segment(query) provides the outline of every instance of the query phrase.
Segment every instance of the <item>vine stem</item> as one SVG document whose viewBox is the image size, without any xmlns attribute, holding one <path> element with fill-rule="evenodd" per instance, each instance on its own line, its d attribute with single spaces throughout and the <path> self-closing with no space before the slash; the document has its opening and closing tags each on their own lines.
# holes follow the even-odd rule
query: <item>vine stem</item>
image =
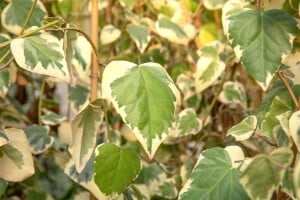
<svg viewBox="0 0 300 200">
<path fill-rule="evenodd" d="M 281 81 L 284 85 L 288 91 L 288 92 L 292 99 L 298 111 L 300 109 L 298 101 L 292 89 L 286 80 L 282 72 L 278 71 L 277 74 Z"/>
<path fill-rule="evenodd" d="M 40 95 L 38 103 L 38 121 L 39 125 L 42 125 L 41 117 L 42 113 L 43 95 L 45 88 L 45 82 L 43 78 L 41 87 L 40 91 Z"/>
<path fill-rule="evenodd" d="M 24 23 L 22 28 L 19 34 L 20 35 L 22 35 L 24 32 L 33 14 L 35 8 L 37 4 L 37 0 L 34 0 L 27 16 Z"/>
</svg>

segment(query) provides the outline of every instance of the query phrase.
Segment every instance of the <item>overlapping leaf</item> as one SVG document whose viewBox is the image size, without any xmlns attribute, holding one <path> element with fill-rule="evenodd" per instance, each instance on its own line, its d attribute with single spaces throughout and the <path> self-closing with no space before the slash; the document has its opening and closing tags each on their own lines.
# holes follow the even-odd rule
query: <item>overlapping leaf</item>
<svg viewBox="0 0 300 200">
<path fill-rule="evenodd" d="M 180 94 L 172 80 L 163 67 L 155 63 L 147 63 L 139 65 L 124 61 L 113 61 L 106 66 L 103 75 L 102 87 L 103 97 L 109 99 L 113 104 L 117 111 L 121 116 L 124 121 L 133 131 L 147 153 L 152 158 L 160 144 L 167 136 L 168 131 L 174 118 L 175 106 L 180 102 Z"/>
<path fill-rule="evenodd" d="M 289 148 L 282 147 L 275 150 L 269 155 L 263 155 L 263 154 L 256 156 L 252 162 L 249 165 L 243 172 L 240 180 L 242 184 L 247 192 L 250 198 L 254 200 L 267 199 L 271 199 L 272 194 L 282 181 L 285 171 L 283 167 L 288 167 L 291 163 L 293 158 L 293 154 Z"/>
<path fill-rule="evenodd" d="M 243 11 L 229 16 L 229 34 L 228 36 L 232 43 L 236 55 L 245 66 L 250 76 L 254 78 L 259 85 L 265 90 L 267 89 L 275 73 L 279 68 L 283 57 L 291 52 L 293 41 L 297 32 L 297 23 L 293 17 L 281 10 L 270 10 L 266 11 L 258 10 L 249 10 L 247 11 Z"/>
<path fill-rule="evenodd" d="M 141 162 L 137 153 L 133 149 L 124 147 L 120 147 L 113 144 L 103 144 L 98 146 L 96 150 L 95 165 L 95 173 L 94 178 L 97 185 L 104 194 L 114 197 L 118 195 L 126 189 L 137 177 L 141 169 Z"/>
<path fill-rule="evenodd" d="M 22 129 L 9 128 L 11 129 L 5 129 L 4 132 L 9 142 L 6 144 L 0 147 L 0 177 L 8 181 L 15 182 L 21 181 L 25 179 L 34 174 L 34 165 L 32 156 L 30 151 L 30 147 L 25 134 Z"/>
<path fill-rule="evenodd" d="M 90 158 L 96 145 L 96 139 L 97 131 L 102 121 L 103 116 L 102 103 L 102 99 L 97 99 L 85 107 L 75 118 L 72 122 L 71 127 L 72 128 L 73 142 L 69 150 L 73 158 L 75 163 L 76 169 L 79 173 L 83 170 L 86 164 Z"/>
<path fill-rule="evenodd" d="M 240 171 L 233 167 L 231 158 L 225 149 L 219 148 L 214 148 L 206 150 L 201 153 L 189 179 L 180 192 L 179 196 L 179 200 L 204 199 L 214 200 L 215 199 L 239 200 L 244 200 L 248 199 L 247 195 L 239 182 Z"/>
<path fill-rule="evenodd" d="M 22 68 L 31 72 L 35 73 L 49 76 L 57 78 L 67 82 L 71 81 L 70 80 L 70 74 L 66 62 L 63 48 L 61 44 L 57 38 L 49 33 L 42 33 L 38 34 L 24 38 L 13 39 L 11 43 L 11 50 L 14 57 L 18 65 Z"/>
</svg>

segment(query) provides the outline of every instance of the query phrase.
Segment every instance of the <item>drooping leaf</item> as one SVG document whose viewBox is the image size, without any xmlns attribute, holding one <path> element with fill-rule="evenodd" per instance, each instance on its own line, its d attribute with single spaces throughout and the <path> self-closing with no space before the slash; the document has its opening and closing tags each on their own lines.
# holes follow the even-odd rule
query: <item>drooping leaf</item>
<svg viewBox="0 0 300 200">
<path fill-rule="evenodd" d="M 272 194 L 277 187 L 279 186 L 282 181 L 285 171 L 283 167 L 287 167 L 291 164 L 293 157 L 292 151 L 288 148 L 282 147 L 283 148 L 278 148 L 273 151 L 270 155 L 266 155 L 262 154 L 256 156 L 252 162 L 249 165 L 243 172 L 240 179 L 241 183 L 245 189 L 251 199 L 255 200 L 266 199 L 271 199 Z M 274 164 L 278 162 L 278 165 Z"/>
<path fill-rule="evenodd" d="M 72 80 L 73 79 L 73 72 L 72 67 L 73 69 L 72 62 L 73 56 L 75 52 L 75 44 L 77 37 L 76 33 L 77 32 L 68 30 L 64 32 L 63 45 L 64 52 L 65 54 L 66 62 L 68 69 L 70 73 L 71 78 Z M 76 28 L 76 26 L 67 24 L 67 28 Z M 72 83 L 73 81 L 71 80 L 71 81 Z"/>
<path fill-rule="evenodd" d="M 240 104 L 245 107 L 246 107 L 246 96 L 244 86 L 240 83 L 236 81 L 232 82 L 233 81 L 228 81 L 223 84 L 223 89 L 219 96 L 219 99 L 222 103 L 227 104 L 236 103 Z"/>
<path fill-rule="evenodd" d="M 243 11 L 229 16 L 229 38 L 232 42 L 236 56 L 238 57 L 245 66 L 250 76 L 255 79 L 258 84 L 265 90 L 267 89 L 274 75 L 279 68 L 283 57 L 291 52 L 293 41 L 297 32 L 297 23 L 293 17 L 281 10 L 270 10 L 266 11 L 258 10 L 250 10 L 248 11 Z"/>
<path fill-rule="evenodd" d="M 175 121 L 175 131 L 174 129 L 170 135 L 172 137 L 180 137 L 192 134 L 196 134 L 202 129 L 203 123 L 197 116 L 194 109 L 189 108 L 181 111 Z"/>
<path fill-rule="evenodd" d="M 98 146 L 96 150 L 95 165 L 95 173 L 94 178 L 97 185 L 104 194 L 109 195 L 113 197 L 116 196 L 125 190 L 137 177 L 141 169 L 141 162 L 136 152 L 130 148 L 122 147 L 112 144 L 103 144 Z"/>
<path fill-rule="evenodd" d="M 177 24 L 166 17 L 164 16 L 159 16 L 159 18 L 157 22 L 155 24 L 155 29 L 158 34 L 162 37 L 167 39 L 172 42 L 179 44 L 185 44 L 185 45 L 195 36 L 196 32 L 194 26 L 193 26 L 190 24 L 185 24 L 181 25 Z"/>
<path fill-rule="evenodd" d="M 214 10 L 221 9 L 227 0 L 204 0 L 203 3 L 206 8 L 210 10 Z"/>
<path fill-rule="evenodd" d="M 20 32 L 22 28 L 33 2 L 33 0 L 11 0 L 9 4 L 5 7 L 1 15 L 1 22 L 4 28 L 10 32 L 16 35 L 18 35 Z M 42 20 L 47 14 L 46 15 L 46 10 L 41 2 L 38 1 L 35 9 L 34 10 L 27 27 L 37 26 L 41 26 Z"/>
<path fill-rule="evenodd" d="M 298 151 L 300 150 L 300 111 L 297 111 L 293 113 L 289 120 L 289 128 L 291 136 L 297 147 Z"/>
<path fill-rule="evenodd" d="M 115 26 L 108 24 L 110 25 L 105 25 L 101 31 L 100 39 L 102 44 L 109 44 L 117 40 L 121 35 L 121 31 L 117 28 Z"/>
<path fill-rule="evenodd" d="M 52 112 L 47 112 L 49 113 L 44 114 L 41 118 L 43 124 L 51 126 L 54 126 L 59 124 L 63 121 L 66 120 L 66 117 L 62 116 Z"/>
<path fill-rule="evenodd" d="M 69 151 L 73 158 L 75 163 L 76 169 L 78 172 L 82 172 L 86 164 L 92 155 L 94 149 L 96 145 L 96 139 L 97 131 L 102 121 L 103 116 L 102 103 L 103 100 L 97 99 L 85 107 L 75 118 L 71 124 L 72 132 L 73 138 L 72 136 L 73 142 L 70 147 Z"/>
<path fill-rule="evenodd" d="M 150 33 L 146 27 L 142 25 L 138 25 L 131 24 L 127 25 L 126 30 L 135 43 L 137 47 L 141 53 L 145 53 L 144 52 L 149 43 L 151 39 Z"/>
<path fill-rule="evenodd" d="M 76 85 L 75 87 L 71 87 L 69 93 L 69 99 L 74 105 L 74 106 L 77 110 L 88 101 L 89 93 L 90 92 L 88 88 L 80 85 Z"/>
<path fill-rule="evenodd" d="M 215 200 L 213 199 L 244 200 L 249 199 L 243 188 L 239 182 L 240 171 L 232 166 L 232 162 L 230 157 L 226 150 L 222 148 L 217 147 L 203 151 L 200 155 L 196 164 L 189 179 L 180 192 L 179 196 L 179 200 L 204 199 Z"/>
<path fill-rule="evenodd" d="M 30 151 L 30 147 L 25 134 L 21 129 L 10 128 L 4 130 L 5 134 L 9 141 L 9 143 L 0 147 L 0 177 L 8 181 L 14 182 L 18 182 L 23 180 L 34 174 L 34 168 L 33 159 Z"/>
<path fill-rule="evenodd" d="M 248 139 L 252 135 L 255 130 L 257 126 L 257 119 L 255 115 L 250 115 L 244 119 L 239 123 L 231 127 L 227 132 L 227 136 L 230 135 L 234 137 L 237 141 L 242 141 Z"/>
<path fill-rule="evenodd" d="M 28 126 L 23 129 L 28 139 L 30 146 L 31 152 L 34 154 L 38 154 L 42 153 L 48 149 L 53 143 L 54 142 L 54 138 L 53 137 L 49 135 L 49 128 L 50 127 L 46 126 L 30 125 L 32 126 Z"/>
<path fill-rule="evenodd" d="M 54 77 L 67 82 L 70 82 L 70 74 L 67 66 L 63 49 L 62 45 L 57 38 L 49 33 L 42 33 L 23 38 L 13 39 L 11 43 L 11 50 L 14 57 L 18 65 L 22 68 L 31 72 L 35 73 L 49 76 Z"/>
<path fill-rule="evenodd" d="M 160 144 L 167 136 L 168 131 L 174 118 L 175 106 L 179 104 L 180 99 L 180 95 L 175 85 L 163 67 L 155 63 L 147 63 L 139 65 L 124 61 L 113 61 L 106 66 L 103 75 L 102 87 L 103 97 L 109 99 L 113 104 L 117 111 L 121 116 L 123 120 L 133 131 L 147 153 L 152 158 Z"/>
</svg>

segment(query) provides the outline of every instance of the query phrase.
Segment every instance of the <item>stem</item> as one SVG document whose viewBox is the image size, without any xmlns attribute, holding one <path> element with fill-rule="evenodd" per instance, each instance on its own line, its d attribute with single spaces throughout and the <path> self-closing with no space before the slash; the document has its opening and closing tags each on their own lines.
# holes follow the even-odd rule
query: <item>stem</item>
<svg viewBox="0 0 300 200">
<path fill-rule="evenodd" d="M 290 95 L 295 105 L 297 110 L 299 110 L 300 109 L 298 101 L 292 89 L 286 80 L 282 72 L 279 71 L 277 74 L 281 81 L 284 85 L 288 91 L 289 95 Z"/>
<path fill-rule="evenodd" d="M 8 57 L 11 52 L 10 48 L 0 59 L 0 63 L 1 63 Z M 2 68 L 2 67 L 1 66 L 1 68 Z"/>
<path fill-rule="evenodd" d="M 106 138 L 106 142 L 109 143 L 110 143 L 110 139 L 109 135 L 110 131 L 109 127 L 110 125 L 109 126 L 108 113 L 108 103 L 105 99 L 103 107 L 104 111 L 104 115 L 106 127 L 106 136 L 105 136 Z"/>
<path fill-rule="evenodd" d="M 42 125 L 41 117 L 42 113 L 43 95 L 45 88 L 45 82 L 46 81 L 42 80 L 42 83 L 40 91 L 40 95 L 38 103 L 38 121 L 39 125 Z"/>
<path fill-rule="evenodd" d="M 222 25 L 220 20 L 220 16 L 219 15 L 218 10 L 214 10 L 213 13 L 215 22 L 218 30 L 221 30 L 222 29 Z"/>
<path fill-rule="evenodd" d="M 22 35 L 24 32 L 31 18 L 37 3 L 37 0 L 34 0 L 27 16 L 24 23 L 22 28 L 19 34 L 20 35 Z"/>
<path fill-rule="evenodd" d="M 5 68 L 12 62 L 13 62 L 14 58 L 15 57 L 11 57 L 4 65 L 0 66 L 0 70 L 1 70 Z"/>
<path fill-rule="evenodd" d="M 91 22 L 92 22 L 92 34 L 91 38 L 92 42 L 95 46 L 94 49 L 95 47 L 94 51 L 98 52 L 98 47 L 97 49 L 98 43 L 98 1 L 96 0 L 92 0 Z M 98 65 L 97 58 L 98 53 L 95 53 L 93 54 L 92 55 L 91 77 L 91 93 L 90 100 L 92 101 L 96 99 L 97 98 L 97 94 L 98 76 Z"/>
</svg>

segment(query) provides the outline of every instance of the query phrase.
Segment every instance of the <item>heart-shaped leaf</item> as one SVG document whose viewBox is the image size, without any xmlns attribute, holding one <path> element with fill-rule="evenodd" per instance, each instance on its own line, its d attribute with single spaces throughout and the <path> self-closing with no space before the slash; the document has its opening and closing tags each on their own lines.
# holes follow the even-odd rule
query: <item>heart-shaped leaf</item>
<svg viewBox="0 0 300 200">
<path fill-rule="evenodd" d="M 236 55 L 245 66 L 250 76 L 254 78 L 259 85 L 265 90 L 267 89 L 274 75 L 280 66 L 283 58 L 291 52 L 293 41 L 297 32 L 297 23 L 295 19 L 287 13 L 281 10 L 270 10 L 266 11 L 258 10 L 249 10 L 247 11 L 243 11 L 229 16 L 229 38 L 231 41 Z"/>
<path fill-rule="evenodd" d="M 95 173 L 94 178 L 97 185 L 104 194 L 109 195 L 114 197 L 119 194 L 127 188 L 137 177 L 141 169 L 141 162 L 137 153 L 133 149 L 124 147 L 120 147 L 116 145 L 112 144 L 103 144 L 98 146 L 96 150 L 95 165 Z"/>
<path fill-rule="evenodd" d="M 132 38 L 140 52 L 143 54 L 151 39 L 150 33 L 146 27 L 142 25 L 137 25 L 129 24 L 126 28 L 126 30 L 129 34 L 131 38 Z"/>
<path fill-rule="evenodd" d="M 152 158 L 160 144 L 167 136 L 167 134 L 174 118 L 175 107 L 180 102 L 180 94 L 172 80 L 161 65 L 154 63 L 147 63 L 139 65 L 124 61 L 113 61 L 106 66 L 103 75 L 102 87 L 103 97 L 109 99 L 113 104 L 117 111 L 121 116 L 123 120 L 133 131 L 147 153 Z"/>
<path fill-rule="evenodd" d="M 242 141 L 248 139 L 253 133 L 257 126 L 257 119 L 255 115 L 250 115 L 244 119 L 239 123 L 233 126 L 228 130 L 227 135 L 231 135 L 238 141 Z"/>
</svg>

